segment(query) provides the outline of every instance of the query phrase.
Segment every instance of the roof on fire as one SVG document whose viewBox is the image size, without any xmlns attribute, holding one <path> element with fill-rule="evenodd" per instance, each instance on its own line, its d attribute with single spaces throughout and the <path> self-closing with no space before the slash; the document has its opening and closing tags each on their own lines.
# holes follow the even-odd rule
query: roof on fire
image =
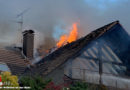
<svg viewBox="0 0 130 90">
<path fill-rule="evenodd" d="M 116 22 L 113 22 L 100 28 L 93 31 L 86 36 L 79 39 L 78 40 L 64 46 L 58 49 L 57 50 L 46 57 L 44 58 L 33 67 L 30 68 L 29 72 L 26 73 L 39 73 L 39 74 L 44 76 L 48 74 L 54 70 L 58 67 L 66 62 L 67 60 L 75 55 L 84 47 L 90 42 L 98 38 L 104 34 L 113 27 L 117 24 L 120 24 L 119 21 L 114 21 Z"/>
<path fill-rule="evenodd" d="M 20 51 L 13 48 L 7 47 L 2 46 L 1 48 L 0 46 L 0 68 L 1 66 L 0 71 L 1 69 L 7 71 L 11 71 L 12 74 L 17 75 L 22 75 L 20 74 L 24 73 L 25 70 L 28 64 L 27 60 L 23 58 L 23 57 Z"/>
</svg>

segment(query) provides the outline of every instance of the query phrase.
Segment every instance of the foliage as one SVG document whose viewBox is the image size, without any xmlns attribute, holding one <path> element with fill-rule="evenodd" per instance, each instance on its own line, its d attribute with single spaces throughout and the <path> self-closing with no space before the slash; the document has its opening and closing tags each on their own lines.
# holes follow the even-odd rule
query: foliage
<svg viewBox="0 0 130 90">
<path fill-rule="evenodd" d="M 70 90 L 88 90 L 88 84 L 83 82 L 75 82 L 70 88 Z"/>
<path fill-rule="evenodd" d="M 43 90 L 50 81 L 51 83 L 51 80 L 43 80 L 43 78 L 39 76 L 30 77 L 28 76 L 24 76 L 20 79 L 19 83 L 20 81 L 20 86 L 22 86 L 26 87 L 24 86 L 31 87 L 31 89 L 29 90 Z"/>
<path fill-rule="evenodd" d="M 87 82 L 75 82 L 74 84 L 70 86 L 70 90 L 107 90 L 107 88 L 103 85 L 99 86 L 101 85 L 89 84 L 85 83 Z"/>
<path fill-rule="evenodd" d="M 56 85 L 52 82 L 50 82 L 50 84 L 49 82 L 44 90 L 62 90 L 63 89 L 62 85 Z"/>
<path fill-rule="evenodd" d="M 2 83 L 3 83 L 2 87 L 19 87 L 18 79 L 17 76 L 13 75 L 12 76 L 10 72 L 2 72 L 1 75 L 2 79 Z M 13 89 L 16 90 L 20 90 L 18 89 Z M 4 88 L 3 90 L 5 90 Z M 6 90 L 7 90 L 7 89 L 6 88 Z"/>
<path fill-rule="evenodd" d="M 44 80 L 42 77 L 38 76 L 33 77 L 25 76 L 21 78 L 20 81 L 20 86 L 24 86 L 25 88 L 25 86 L 30 87 L 32 88 L 29 90 L 107 90 L 107 88 L 105 86 L 101 85 L 89 84 L 85 82 L 75 82 L 71 85 L 67 85 L 67 88 L 65 83 L 57 85 L 56 85 L 51 81 L 53 80 Z"/>
</svg>

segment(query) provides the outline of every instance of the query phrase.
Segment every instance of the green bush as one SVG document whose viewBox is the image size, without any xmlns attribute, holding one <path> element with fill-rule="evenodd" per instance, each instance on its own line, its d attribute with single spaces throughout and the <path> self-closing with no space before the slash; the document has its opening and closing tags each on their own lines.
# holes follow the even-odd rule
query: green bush
<svg viewBox="0 0 130 90">
<path fill-rule="evenodd" d="M 70 90 L 107 90 L 107 88 L 103 85 L 99 86 L 101 85 L 89 84 L 85 82 L 75 82 L 74 84 L 70 86 Z"/>
<path fill-rule="evenodd" d="M 29 90 L 43 90 L 50 81 L 51 83 L 51 80 L 43 80 L 43 78 L 39 76 L 29 77 L 30 76 L 25 76 L 21 78 L 19 82 L 20 82 L 20 86 L 26 87 L 24 86 L 31 87 L 31 89 Z"/>
<path fill-rule="evenodd" d="M 83 82 L 75 82 L 74 84 L 70 86 L 70 90 L 88 90 L 88 84 Z"/>
</svg>

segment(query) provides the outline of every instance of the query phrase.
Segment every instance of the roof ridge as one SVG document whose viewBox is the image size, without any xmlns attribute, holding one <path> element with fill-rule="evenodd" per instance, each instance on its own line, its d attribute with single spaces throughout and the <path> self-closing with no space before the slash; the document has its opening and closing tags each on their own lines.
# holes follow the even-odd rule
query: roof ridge
<svg viewBox="0 0 130 90">
<path fill-rule="evenodd" d="M 119 24 L 119 23 L 118 19 L 117 21 L 115 21 L 111 23 L 110 22 L 110 26 L 106 29 L 108 30 L 114 26 L 114 25 Z"/>
<path fill-rule="evenodd" d="M 99 33 L 99 34 L 96 38 L 100 37 L 102 35 L 112 28 L 114 25 L 119 24 L 119 23 L 118 19 L 117 21 L 115 21 L 106 25 L 103 26 L 95 30 L 94 30 L 88 34 L 84 37 L 82 38 L 86 38 L 90 35 L 94 33 Z"/>
</svg>

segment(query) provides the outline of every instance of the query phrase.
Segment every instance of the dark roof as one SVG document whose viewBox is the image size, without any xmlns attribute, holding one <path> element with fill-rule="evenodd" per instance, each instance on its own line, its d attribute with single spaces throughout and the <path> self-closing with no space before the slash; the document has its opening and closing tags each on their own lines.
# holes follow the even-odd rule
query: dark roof
<svg viewBox="0 0 130 90">
<path fill-rule="evenodd" d="M 117 24 L 119 24 L 119 21 L 114 21 L 116 22 L 113 22 L 100 28 L 95 30 L 96 31 L 93 31 L 86 36 L 81 38 L 78 40 L 64 46 L 58 49 L 54 52 L 49 55 L 41 60 L 41 61 L 34 66 L 35 67 L 30 68 L 30 71 L 26 73 L 32 73 L 30 74 L 34 73 L 32 74 L 36 73 L 44 76 L 45 75 L 46 75 L 55 69 L 59 66 L 63 64 L 70 58 L 75 55 L 84 47 L 91 41 L 95 39 L 100 37 L 101 36 L 111 28 Z"/>
<path fill-rule="evenodd" d="M 0 48 L 0 62 L 7 64 L 7 65 L 11 71 L 12 73 L 12 74 L 16 75 L 20 75 L 20 74 L 24 73 L 25 70 L 28 64 L 28 61 L 23 58 L 21 52 L 14 49 L 5 48 L 4 46 L 4 48 Z"/>
</svg>

